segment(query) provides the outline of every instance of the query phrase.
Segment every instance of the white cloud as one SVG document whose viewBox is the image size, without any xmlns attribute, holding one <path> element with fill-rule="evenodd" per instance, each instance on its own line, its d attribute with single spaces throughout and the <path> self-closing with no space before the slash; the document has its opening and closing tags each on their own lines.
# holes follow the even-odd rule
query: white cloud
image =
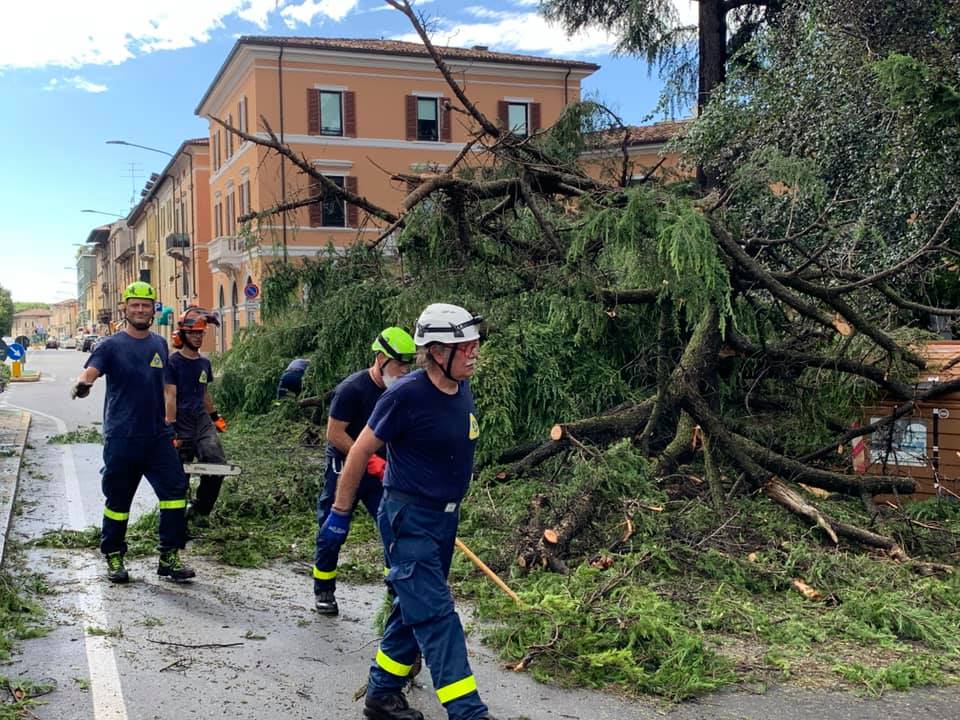
<svg viewBox="0 0 960 720">
<path fill-rule="evenodd" d="M 272 12 L 280 9 L 286 4 L 286 0 L 248 0 L 247 6 L 236 13 L 238 17 L 256 25 L 262 30 L 267 30 L 269 23 L 268 15 Z"/>
<path fill-rule="evenodd" d="M 294 29 L 298 24 L 311 25 L 315 17 L 320 16 L 339 22 L 357 6 L 358 0 L 305 0 L 301 4 L 284 7 L 281 13 L 288 28 Z"/>
<path fill-rule="evenodd" d="M 51 78 L 42 90 L 48 91 L 63 90 L 71 88 L 91 93 L 102 93 L 108 90 L 107 85 L 92 82 L 78 75 L 70 77 L 66 77 L 61 79 Z"/>
<path fill-rule="evenodd" d="M 682 25 L 697 25 L 699 16 L 698 3 L 696 0 L 672 0 L 676 9 Z"/>
<path fill-rule="evenodd" d="M 438 20 L 431 34 L 433 42 L 440 46 L 469 47 L 476 45 L 485 45 L 496 51 L 533 52 L 548 55 L 599 55 L 609 53 L 618 41 L 613 34 L 601 29 L 592 29 L 569 36 L 560 25 L 549 23 L 536 12 L 507 13 L 496 21 L 480 23 L 453 23 L 448 20 Z M 399 35 L 393 39 L 411 42 L 421 42 L 415 32 Z"/>
<path fill-rule="evenodd" d="M 12 1 L 4 3 L 3 21 L 0 25 L 0 70 L 54 66 L 75 68 L 87 65 L 115 65 L 145 53 L 189 47 L 207 42 L 213 32 L 223 27 L 224 19 L 233 16 L 265 30 L 269 25 L 270 15 L 276 13 L 306 23 L 319 14 L 340 21 L 356 4 L 356 0 L 183 0 L 162 0 L 158 3 L 139 0 L 96 0 L 90 3 L 73 0 L 47 0 L 43 2 Z"/>
</svg>

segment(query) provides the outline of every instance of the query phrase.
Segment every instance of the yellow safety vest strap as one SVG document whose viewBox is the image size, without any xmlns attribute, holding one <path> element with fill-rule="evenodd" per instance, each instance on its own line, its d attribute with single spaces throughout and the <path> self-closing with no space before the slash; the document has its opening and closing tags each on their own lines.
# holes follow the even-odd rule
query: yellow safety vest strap
<svg viewBox="0 0 960 720">
<path fill-rule="evenodd" d="M 335 569 L 331 571 L 323 571 L 314 566 L 313 569 L 313 578 L 321 580 L 331 580 L 337 577 L 337 570 Z"/>
<path fill-rule="evenodd" d="M 407 677 L 412 669 L 412 665 L 405 665 L 394 660 L 385 654 L 379 647 L 376 657 L 376 664 L 387 672 L 398 677 Z"/>
<path fill-rule="evenodd" d="M 472 675 L 465 678 L 437 689 L 437 695 L 441 704 L 446 704 L 477 690 L 475 677 Z"/>
<path fill-rule="evenodd" d="M 129 519 L 129 512 L 117 512 L 110 509 L 104 506 L 104 516 L 110 519 L 121 522 Z"/>
</svg>

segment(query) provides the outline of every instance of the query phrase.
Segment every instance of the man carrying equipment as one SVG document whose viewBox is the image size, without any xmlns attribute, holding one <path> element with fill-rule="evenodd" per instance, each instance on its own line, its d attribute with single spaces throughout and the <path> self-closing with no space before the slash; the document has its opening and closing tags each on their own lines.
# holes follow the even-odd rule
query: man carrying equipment
<svg viewBox="0 0 960 720">
<path fill-rule="evenodd" d="M 105 503 L 100 550 L 106 557 L 109 581 L 124 584 L 130 579 L 123 560 L 127 547 L 125 539 L 131 504 L 142 475 L 146 477 L 158 497 L 160 509 L 159 531 L 160 555 L 157 574 L 179 582 L 195 577 L 194 570 L 183 565 L 179 553 L 186 543 L 185 515 L 187 480 L 172 442 L 173 432 L 165 420 L 164 393 L 164 372 L 168 359 L 166 342 L 148 330 L 154 319 L 155 290 L 147 283 L 138 281 L 128 285 L 123 294 L 126 324 L 124 330 L 108 337 L 96 346 L 71 392 L 73 398 L 85 398 L 96 379 L 104 374 L 107 383 L 103 428 L 104 440 L 102 481 Z"/>
<path fill-rule="evenodd" d="M 280 400 L 288 395 L 296 398 L 302 390 L 302 379 L 309 365 L 309 360 L 302 358 L 297 358 L 290 362 L 282 374 L 279 381 L 277 390 L 276 399 Z"/>
<path fill-rule="evenodd" d="M 413 338 L 401 327 L 389 327 L 382 331 L 370 347 L 376 354 L 370 367 L 350 375 L 336 387 L 330 406 L 326 432 L 327 436 L 325 482 L 317 501 L 318 530 L 313 573 L 316 611 L 324 615 L 338 615 L 338 605 L 335 598 L 336 572 L 340 548 L 346 537 L 346 532 L 323 532 L 324 526 L 332 506 L 344 460 L 355 440 L 365 426 L 374 406 L 386 388 L 408 372 L 416 350 Z M 349 515 L 361 500 L 371 516 L 375 519 L 383 491 L 382 484 L 385 462 L 383 455 L 372 455 L 368 460 L 357 491 L 349 504 Z"/>
<path fill-rule="evenodd" d="M 322 533 L 348 532 L 354 497 L 370 457 L 386 444 L 388 461 L 378 525 L 390 570 L 387 578 L 396 595 L 369 677 L 363 714 L 369 720 L 423 720 L 423 714 L 409 706 L 402 692 L 419 650 L 430 670 L 437 695 L 452 720 L 494 720 L 481 700 L 468 662 L 464 633 L 447 583 L 458 525 L 460 504 L 468 489 L 479 428 L 468 380 L 474 373 L 479 350 L 479 324 L 483 321 L 459 306 L 433 303 L 420 314 L 414 337 L 422 370 L 412 372 L 383 394 L 347 456 L 334 503 Z"/>
<path fill-rule="evenodd" d="M 209 387 L 213 380 L 212 366 L 209 360 L 199 354 L 207 323 L 219 324 L 217 317 L 198 307 L 190 307 L 180 317 L 172 344 L 180 350 L 171 355 L 165 369 L 166 418 L 174 427 L 179 455 L 184 464 L 196 459 L 202 463 L 225 464 L 226 458 L 217 433 L 226 431 L 226 422 L 215 409 Z M 187 521 L 202 523 L 211 513 L 220 491 L 223 480 L 222 476 L 206 475 L 201 477 L 195 498 L 187 509 Z"/>
</svg>

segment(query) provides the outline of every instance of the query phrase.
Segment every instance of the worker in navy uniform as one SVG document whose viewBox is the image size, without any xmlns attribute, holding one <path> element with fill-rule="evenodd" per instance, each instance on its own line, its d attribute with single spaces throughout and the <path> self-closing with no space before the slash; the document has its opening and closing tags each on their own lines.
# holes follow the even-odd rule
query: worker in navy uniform
<svg viewBox="0 0 960 720">
<path fill-rule="evenodd" d="M 480 698 L 468 660 L 465 637 L 447 581 L 458 527 L 460 504 L 468 489 L 479 428 L 468 380 L 473 375 L 479 351 L 479 325 L 482 319 L 455 305 L 438 303 L 428 306 L 419 316 L 414 336 L 421 368 L 407 375 L 382 395 L 347 457 L 332 510 L 320 532 L 335 537 L 347 534 L 354 498 L 369 457 L 386 444 L 388 460 L 378 524 L 389 569 L 388 580 L 396 594 L 376 656 L 370 670 L 363 713 L 366 720 L 423 720 L 423 714 L 409 706 L 402 691 L 419 651 L 430 670 L 436 694 L 451 720 L 494 720 Z"/>
<path fill-rule="evenodd" d="M 210 389 L 214 377 L 210 361 L 199 353 L 208 323 L 219 324 L 216 316 L 199 307 L 189 307 L 179 318 L 173 344 L 178 351 L 171 354 L 165 370 L 166 419 L 174 425 L 175 441 L 181 461 L 188 464 L 196 459 L 200 463 L 223 464 L 227 461 L 218 435 L 227 429 L 226 421 L 215 408 Z M 186 513 L 188 525 L 203 526 L 213 509 L 221 489 L 223 477 L 215 475 L 201 476 L 195 498 L 188 505 Z"/>
<path fill-rule="evenodd" d="M 390 327 L 383 330 L 374 341 L 371 348 L 375 355 L 371 366 L 350 375 L 336 387 L 331 402 L 326 430 L 326 453 L 325 482 L 317 501 L 317 515 L 318 529 L 313 577 L 316 611 L 324 615 L 337 615 L 339 610 L 335 596 L 337 567 L 340 549 L 345 538 L 340 536 L 331 538 L 319 531 L 323 526 L 333 504 L 339 478 L 345 457 L 365 425 L 377 401 L 385 390 L 406 374 L 415 358 L 416 350 L 413 338 L 402 328 Z M 350 509 L 354 509 L 361 501 L 375 520 L 383 492 L 382 484 L 385 467 L 385 453 L 371 455 Z"/>
<path fill-rule="evenodd" d="M 276 392 L 276 399 L 280 400 L 288 395 L 294 398 L 301 393 L 303 377 L 309 365 L 309 360 L 302 358 L 297 358 L 290 362 L 281 375 Z"/>
<path fill-rule="evenodd" d="M 102 484 L 105 502 L 100 551 L 105 555 L 109 581 L 125 584 L 130 579 L 124 561 L 127 546 L 125 539 L 131 504 L 141 478 L 145 476 L 158 497 L 160 509 L 159 525 L 160 555 L 157 574 L 179 582 L 195 577 L 194 570 L 182 564 L 179 553 L 186 543 L 185 515 L 187 480 L 173 443 L 173 428 L 166 422 L 164 396 L 164 371 L 168 361 L 167 344 L 161 337 L 149 331 L 155 312 L 156 292 L 147 282 L 138 281 L 128 285 L 123 294 L 126 328 L 99 343 L 89 357 L 71 392 L 73 398 L 86 397 L 96 379 L 103 374 L 107 382 L 103 426 L 104 438 Z"/>
</svg>

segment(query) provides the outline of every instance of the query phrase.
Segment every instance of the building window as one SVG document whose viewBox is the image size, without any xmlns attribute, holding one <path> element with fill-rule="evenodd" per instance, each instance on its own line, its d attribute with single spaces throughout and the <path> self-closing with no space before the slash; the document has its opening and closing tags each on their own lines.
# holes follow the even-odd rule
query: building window
<svg viewBox="0 0 960 720">
<path fill-rule="evenodd" d="M 528 103 L 508 103 L 508 126 L 511 133 L 519 137 L 527 137 L 529 133 L 528 107 Z"/>
<path fill-rule="evenodd" d="M 219 310 L 218 314 L 220 322 L 217 332 L 217 349 L 221 352 L 225 351 L 225 299 L 223 286 L 220 285 L 218 294 Z"/>
<path fill-rule="evenodd" d="M 322 202 L 322 226 L 327 227 L 346 227 L 346 215 L 345 202 L 342 197 L 330 192 L 325 192 Z M 344 188 L 344 178 L 341 176 L 327 176 L 330 180 L 340 188 Z"/>
<path fill-rule="evenodd" d="M 417 140 L 424 141 L 438 141 L 438 103 L 436 98 L 427 98 L 417 97 Z"/>
<path fill-rule="evenodd" d="M 342 96 L 342 92 L 332 91 L 319 91 L 321 135 L 338 136 L 343 136 Z"/>
</svg>

